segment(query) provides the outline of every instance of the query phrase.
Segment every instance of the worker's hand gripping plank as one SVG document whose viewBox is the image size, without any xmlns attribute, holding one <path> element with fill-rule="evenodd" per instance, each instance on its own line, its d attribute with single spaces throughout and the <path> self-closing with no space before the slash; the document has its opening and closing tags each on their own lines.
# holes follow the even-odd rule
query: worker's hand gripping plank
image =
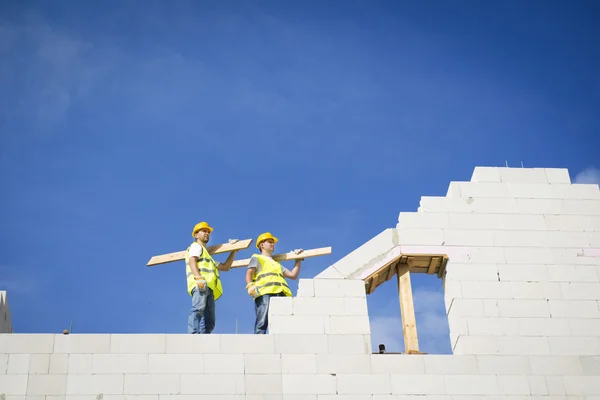
<svg viewBox="0 0 600 400">
<path fill-rule="evenodd" d="M 247 249 L 253 241 L 253 239 L 240 240 L 234 239 L 227 243 L 209 246 L 207 246 L 207 249 L 211 255 Z M 185 250 L 177 252 L 154 256 L 151 258 L 147 264 L 148 267 L 183 260 L 185 259 Z"/>
</svg>

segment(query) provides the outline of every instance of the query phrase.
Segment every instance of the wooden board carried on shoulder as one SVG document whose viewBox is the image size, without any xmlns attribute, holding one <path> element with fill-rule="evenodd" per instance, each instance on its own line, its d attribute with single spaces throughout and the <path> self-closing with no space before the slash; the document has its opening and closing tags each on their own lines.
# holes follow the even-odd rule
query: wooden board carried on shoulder
<svg viewBox="0 0 600 400">
<path fill-rule="evenodd" d="M 233 244 L 229 243 L 217 244 L 218 245 L 207 246 L 207 249 L 211 255 L 246 249 L 249 247 L 253 240 L 254 239 L 247 239 L 245 240 L 240 240 Z M 154 256 L 148 261 L 147 265 L 148 267 L 162 264 L 184 260 L 185 256 L 186 250 L 170 253 Z"/>
<path fill-rule="evenodd" d="M 291 252 L 286 253 L 276 254 L 272 256 L 273 259 L 280 262 L 285 261 L 292 260 L 303 259 L 331 254 L 333 248 L 329 247 L 320 248 L 305 250 L 298 254 Z M 233 261 L 232 268 L 238 268 L 247 266 L 250 262 L 250 258 Z"/>
</svg>

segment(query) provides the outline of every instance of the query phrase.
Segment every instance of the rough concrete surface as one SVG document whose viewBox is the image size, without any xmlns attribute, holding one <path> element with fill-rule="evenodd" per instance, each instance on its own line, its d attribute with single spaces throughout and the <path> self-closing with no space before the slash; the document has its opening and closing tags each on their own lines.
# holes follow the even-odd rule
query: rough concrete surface
<svg viewBox="0 0 600 400">
<path fill-rule="evenodd" d="M 79 334 L 71 335 L 37 334 L 0 334 L 0 400 L 51 400 L 118 399 L 154 400 L 201 399 L 230 400 L 370 400 L 419 399 L 426 400 L 495 399 L 600 400 L 600 193 L 598 185 L 571 184 L 567 169 L 476 167 L 470 182 L 451 182 L 446 197 L 423 197 L 417 212 L 401 212 L 396 227 L 387 229 L 312 279 L 302 279 L 294 298 L 274 298 L 270 313 L 271 332 L 266 335 Z M 453 355 L 371 354 L 370 329 L 363 278 L 388 260 L 404 253 L 446 253 L 449 259 L 443 282 Z"/>
</svg>

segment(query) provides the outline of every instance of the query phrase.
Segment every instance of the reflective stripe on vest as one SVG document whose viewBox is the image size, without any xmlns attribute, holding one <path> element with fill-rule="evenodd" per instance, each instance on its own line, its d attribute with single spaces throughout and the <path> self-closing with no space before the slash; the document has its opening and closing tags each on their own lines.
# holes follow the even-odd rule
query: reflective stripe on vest
<svg viewBox="0 0 600 400">
<path fill-rule="evenodd" d="M 258 289 L 259 295 L 270 294 L 274 294 L 283 292 L 286 296 L 293 296 L 283 274 L 283 270 L 281 264 L 271 258 L 265 257 L 256 253 L 255 255 L 260 265 L 260 267 L 256 269 L 261 271 L 252 275 L 254 284 Z"/>
<path fill-rule="evenodd" d="M 201 257 L 198 258 L 196 265 L 200 273 L 205 279 L 208 287 L 213 290 L 215 301 L 222 295 L 223 291 L 222 285 L 220 279 L 218 270 L 215 262 L 210 255 L 201 244 L 202 250 Z M 186 274 L 188 294 L 192 295 L 192 289 L 197 286 L 194 278 L 194 274 L 191 269 L 188 262 L 189 260 L 189 252 L 191 245 L 187 248 L 185 256 Z"/>
</svg>

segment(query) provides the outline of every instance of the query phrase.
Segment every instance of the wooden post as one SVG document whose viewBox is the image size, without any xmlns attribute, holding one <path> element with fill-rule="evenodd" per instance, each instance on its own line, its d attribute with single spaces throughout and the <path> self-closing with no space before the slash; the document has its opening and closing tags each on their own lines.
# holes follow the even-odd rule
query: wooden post
<svg viewBox="0 0 600 400">
<path fill-rule="evenodd" d="M 399 298 L 403 328 L 405 348 L 407 354 L 411 354 L 420 353 L 419 348 L 414 307 L 411 284 L 409 268 L 407 264 L 399 264 L 397 268 L 397 277 L 399 294 Z"/>
</svg>

